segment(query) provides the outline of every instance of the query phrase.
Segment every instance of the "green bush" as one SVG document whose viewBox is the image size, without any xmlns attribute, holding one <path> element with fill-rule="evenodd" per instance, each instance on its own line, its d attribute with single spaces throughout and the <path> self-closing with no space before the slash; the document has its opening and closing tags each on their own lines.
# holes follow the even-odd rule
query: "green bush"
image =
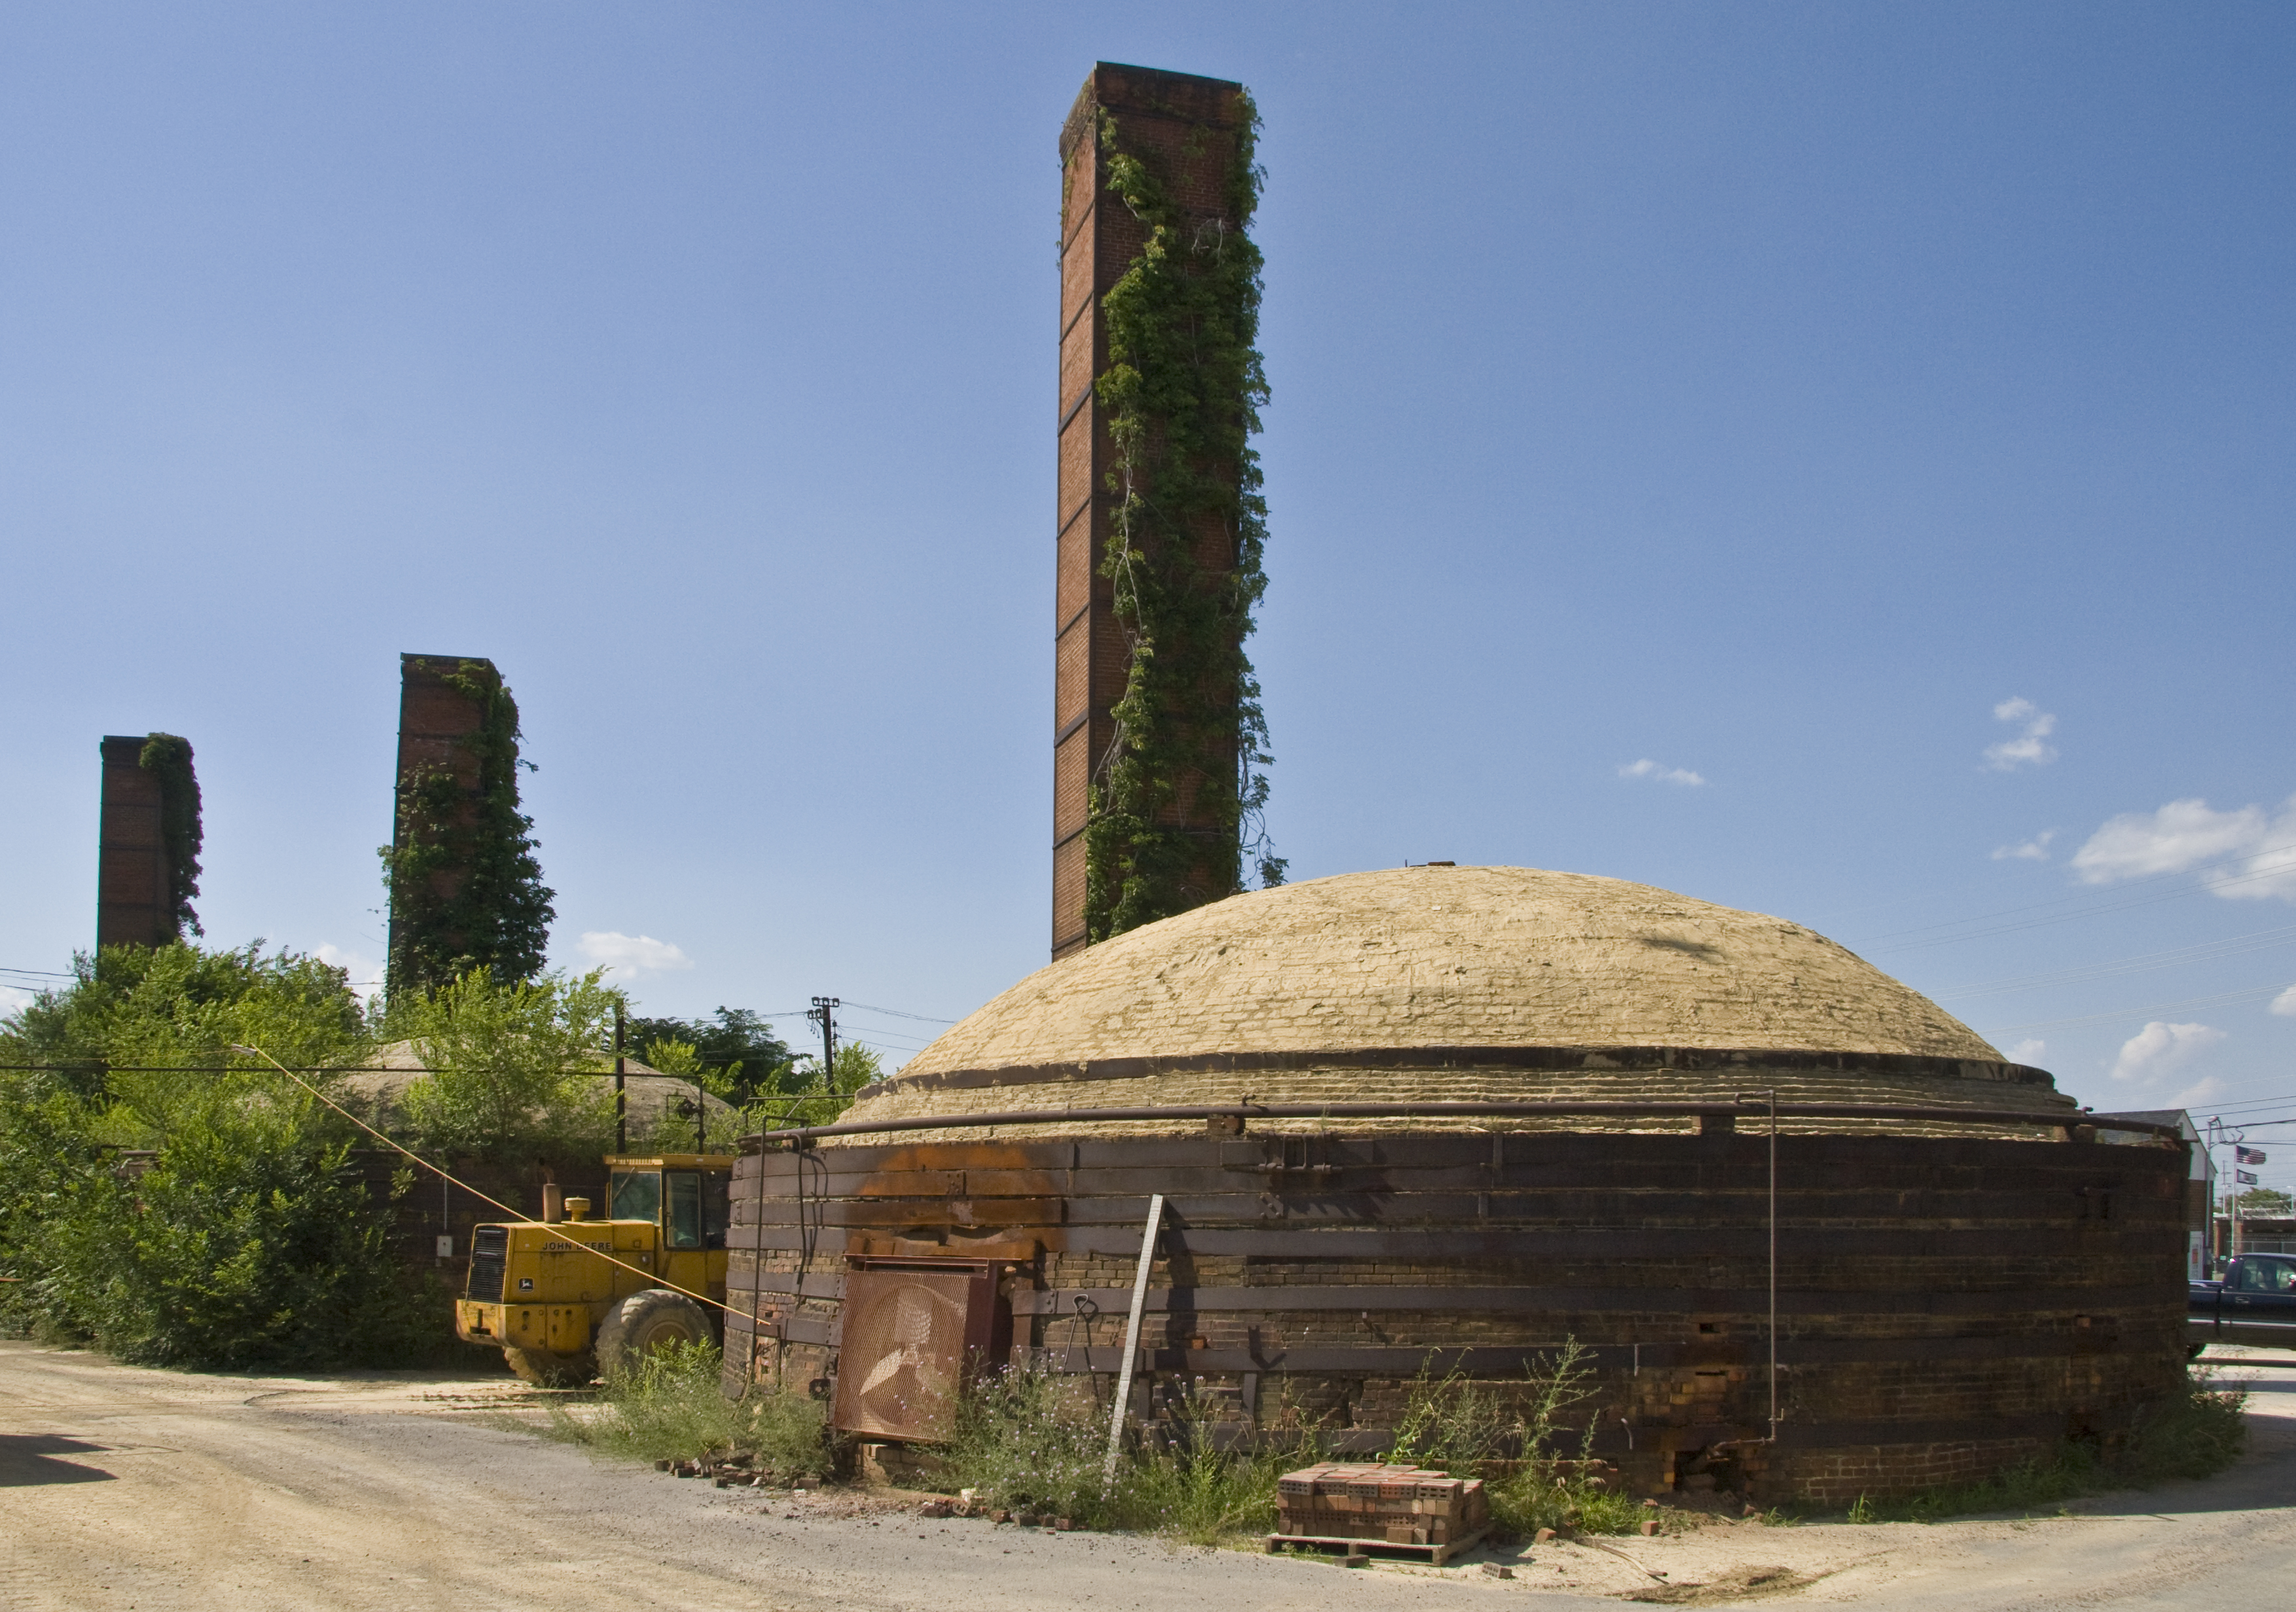
<svg viewBox="0 0 2296 1612">
<path fill-rule="evenodd" d="M 179 1125 L 143 1174 L 131 1177 L 98 1166 L 77 1171 L 28 1232 L 43 1240 L 33 1254 L 29 1297 L 50 1336 L 81 1337 L 125 1361 L 227 1368 L 402 1363 L 439 1354 L 447 1304 L 436 1283 L 405 1273 L 387 1253 L 384 1224 L 360 1175 L 349 1167 L 348 1143 L 313 1136 L 292 1105 L 219 1111 Z"/>
<path fill-rule="evenodd" d="M 0 1321 L 17 1332 L 94 1344 L 127 1360 L 222 1367 L 392 1363 L 439 1355 L 448 1345 L 445 1298 L 434 1279 L 403 1272 L 387 1255 L 387 1207 L 375 1204 L 348 1159 L 351 1130 L 293 1083 L 228 1053 L 235 1042 L 266 1046 L 286 1063 L 308 1066 L 352 1061 L 368 1044 L 366 1020 L 341 971 L 299 953 L 172 945 L 111 948 L 75 961 L 75 980 L 0 1022 L 0 1060 L 62 1066 L 0 1075 L 0 1267 L 18 1281 L 0 1286 Z"/>
<path fill-rule="evenodd" d="M 714 1345 L 671 1345 L 647 1355 L 636 1369 L 607 1378 L 594 1405 L 571 1410 L 555 1403 L 549 1409 L 548 1436 L 607 1456 L 647 1461 L 745 1455 L 760 1472 L 785 1478 L 831 1473 L 840 1463 L 821 1403 L 798 1394 L 756 1389 L 739 1402 L 728 1402 L 720 1392 L 721 1355 Z"/>
</svg>

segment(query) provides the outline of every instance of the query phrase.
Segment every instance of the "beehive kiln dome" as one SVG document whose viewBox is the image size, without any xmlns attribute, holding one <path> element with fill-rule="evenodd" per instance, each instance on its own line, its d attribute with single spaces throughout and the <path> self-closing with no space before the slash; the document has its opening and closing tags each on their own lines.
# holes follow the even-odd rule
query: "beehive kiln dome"
<svg viewBox="0 0 2296 1612">
<path fill-rule="evenodd" d="M 2046 1107 L 2062 1104 L 2040 1072 L 2020 1068 L 1936 1004 L 1822 936 L 1793 923 L 1615 879 L 1510 867 L 1419 867 L 1339 876 L 1240 896 L 1121 935 L 1034 973 L 940 1036 L 890 1080 L 865 1093 L 855 1120 L 972 1108 L 1234 1101 L 1246 1089 L 1268 1101 L 1677 1095 L 1693 1068 L 1808 1069 L 1800 1100 L 2003 1103 L 2005 1082 Z M 1606 1071 L 1644 1071 L 1623 1085 Z"/>
</svg>

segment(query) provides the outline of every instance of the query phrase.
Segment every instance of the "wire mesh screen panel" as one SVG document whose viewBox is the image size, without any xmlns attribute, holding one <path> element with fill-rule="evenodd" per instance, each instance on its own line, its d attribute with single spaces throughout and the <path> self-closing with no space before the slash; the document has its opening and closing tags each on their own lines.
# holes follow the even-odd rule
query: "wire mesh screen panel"
<svg viewBox="0 0 2296 1612">
<path fill-rule="evenodd" d="M 854 1271 L 847 1277 L 836 1392 L 836 1426 L 842 1430 L 898 1440 L 934 1441 L 948 1436 L 982 1283 L 972 1269 L 880 1268 Z"/>
</svg>

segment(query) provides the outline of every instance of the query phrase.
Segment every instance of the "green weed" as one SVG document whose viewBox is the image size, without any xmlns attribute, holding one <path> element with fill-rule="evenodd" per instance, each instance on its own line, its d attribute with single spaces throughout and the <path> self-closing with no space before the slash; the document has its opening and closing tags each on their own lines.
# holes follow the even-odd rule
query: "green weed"
<svg viewBox="0 0 2296 1612">
<path fill-rule="evenodd" d="M 1124 1488 L 1122 1508 L 1128 1526 L 1154 1530 L 1195 1545 L 1233 1544 L 1266 1536 L 1276 1524 L 1278 1482 L 1283 1474 L 1324 1458 L 1318 1431 L 1308 1426 L 1262 1437 L 1257 1448 L 1220 1451 L 1215 1446 L 1210 1423 L 1197 1420 L 1184 1425 L 1182 1435 L 1169 1448 L 1134 1458 Z"/>
<path fill-rule="evenodd" d="M 1125 1448 L 1112 1483 L 1103 1484 L 1108 1415 L 1074 1379 L 1027 1367 L 985 1376 L 960 1401 L 955 1435 L 945 1452 L 949 1485 L 972 1489 L 982 1505 L 1070 1518 L 1082 1526 L 1152 1532 L 1195 1544 L 1233 1543 L 1270 1531 L 1276 1517 L 1276 1482 L 1283 1472 L 1322 1458 L 1316 1430 L 1283 1413 L 1270 1419 L 1283 1430 L 1250 1449 L 1219 1450 L 1209 1420 L 1183 1420 L 1177 1437 L 1163 1448 Z"/>
<path fill-rule="evenodd" d="M 1590 1397 L 1592 1371 L 1575 1340 L 1567 1340 L 1554 1359 L 1536 1361 L 1528 1372 L 1527 1395 L 1504 1396 L 1495 1388 L 1469 1381 L 1457 1370 L 1438 1379 L 1423 1369 L 1407 1398 L 1388 1459 L 1484 1476 L 1495 1526 L 1504 1535 L 1525 1538 L 1542 1527 L 1599 1534 L 1630 1534 L 1643 1519 L 1639 1504 L 1590 1471 L 1595 1419 L 1574 1434 L 1563 1425 L 1563 1413 Z"/>
<path fill-rule="evenodd" d="M 648 1461 L 744 1455 L 758 1471 L 786 1478 L 832 1474 L 840 1463 L 840 1450 L 829 1436 L 823 1404 L 801 1395 L 758 1388 L 737 1402 L 726 1401 L 719 1391 L 720 1355 L 714 1345 L 671 1345 L 647 1355 L 636 1369 L 608 1379 L 592 1404 L 571 1409 L 555 1403 L 549 1407 L 548 1436 L 606 1455 Z"/>
<path fill-rule="evenodd" d="M 1103 1485 L 1107 1422 L 1073 1381 L 1039 1369 L 1025 1368 L 983 1374 L 958 1400 L 954 1433 L 944 1452 L 950 1485 L 972 1488 L 981 1504 L 1069 1518 L 1085 1526 L 1111 1526 L 1119 1508 L 1119 1497 Z"/>
</svg>

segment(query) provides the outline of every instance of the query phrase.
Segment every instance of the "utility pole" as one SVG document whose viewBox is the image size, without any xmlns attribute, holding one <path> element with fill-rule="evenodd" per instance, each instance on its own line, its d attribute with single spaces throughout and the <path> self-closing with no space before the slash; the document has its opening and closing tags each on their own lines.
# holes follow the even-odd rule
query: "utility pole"
<svg viewBox="0 0 2296 1612">
<path fill-rule="evenodd" d="M 822 1068 L 824 1094 L 833 1092 L 833 1062 L 835 1048 L 833 1011 L 841 1004 L 840 998 L 815 996 L 806 1018 L 820 1026 L 823 1044 Z"/>
<path fill-rule="evenodd" d="M 624 1007 L 618 1001 L 615 1012 L 614 1058 L 614 1080 L 616 1131 L 615 1151 L 619 1157 L 627 1152 L 626 1119 L 626 1069 L 625 1049 L 626 1023 Z"/>
<path fill-rule="evenodd" d="M 2223 1194 L 2229 1232 L 2228 1256 L 2237 1256 L 2242 1251 L 2241 1223 L 2241 1189 L 2243 1173 L 2239 1166 L 2243 1160 L 2245 1129 L 2226 1125 L 2220 1118 L 2212 1117 L 2209 1123 L 2208 1141 L 2210 1152 L 2210 1174 L 2215 1175 L 2213 1151 L 2218 1145 L 2233 1146 L 2234 1156 L 2230 1188 Z M 2210 1231 L 2211 1255 L 2214 1255 L 2214 1227 Z"/>
</svg>

